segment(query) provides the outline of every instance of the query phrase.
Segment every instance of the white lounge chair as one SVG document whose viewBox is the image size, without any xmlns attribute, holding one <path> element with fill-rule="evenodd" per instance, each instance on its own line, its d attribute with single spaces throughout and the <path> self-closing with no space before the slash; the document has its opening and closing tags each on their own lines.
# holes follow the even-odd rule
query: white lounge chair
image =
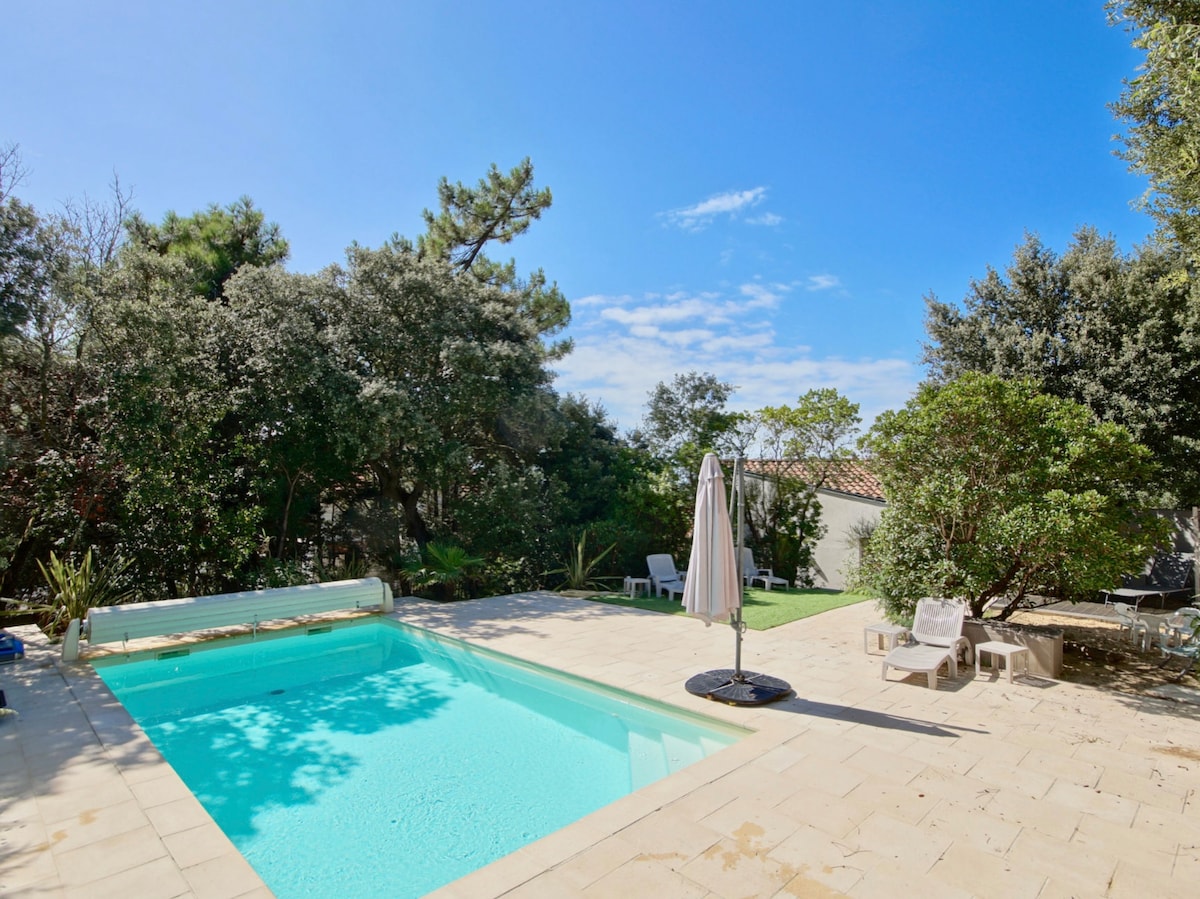
<svg viewBox="0 0 1200 899">
<path fill-rule="evenodd" d="M 670 598 L 684 591 L 684 573 L 677 572 L 671 554 L 653 554 L 646 557 L 647 566 L 652 587 L 660 598 L 666 592 Z"/>
<path fill-rule="evenodd" d="M 958 600 L 922 598 L 918 603 L 908 642 L 890 651 L 882 662 L 882 678 L 886 681 L 889 668 L 910 672 L 927 673 L 929 688 L 937 689 L 937 673 L 944 663 L 951 678 L 957 677 L 957 657 L 960 650 L 964 651 L 965 662 L 972 662 L 973 653 L 969 642 L 962 634 L 966 605 Z"/>
<path fill-rule="evenodd" d="M 765 589 L 769 591 L 775 585 L 788 588 L 788 580 L 773 575 L 773 568 L 761 568 L 756 565 L 751 547 L 743 547 L 743 581 L 748 586 L 753 586 L 754 581 L 762 581 Z"/>
</svg>

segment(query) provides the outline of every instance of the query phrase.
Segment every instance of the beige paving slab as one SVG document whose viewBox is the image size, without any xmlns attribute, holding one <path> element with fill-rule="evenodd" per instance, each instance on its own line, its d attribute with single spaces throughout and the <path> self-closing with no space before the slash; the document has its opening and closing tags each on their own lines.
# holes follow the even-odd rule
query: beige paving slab
<svg viewBox="0 0 1200 899">
<path fill-rule="evenodd" d="M 803 897 L 821 897 L 847 895 L 880 860 L 867 853 L 862 853 L 840 840 L 830 840 L 826 832 L 807 826 L 798 830 L 771 851 L 772 857 L 795 872 L 794 877 L 780 890 L 779 895 Z"/>
<path fill-rule="evenodd" d="M 1044 876 L 1025 869 L 1016 861 L 963 844 L 953 844 L 936 860 L 929 873 L 930 877 L 965 890 L 971 895 L 980 899 L 1037 899 L 1046 881 Z"/>
<path fill-rule="evenodd" d="M 263 882 L 245 859 L 234 850 L 225 854 L 199 862 L 182 869 L 182 873 L 193 895 L 199 899 L 234 899 L 261 887 Z"/>
<path fill-rule="evenodd" d="M 63 895 L 72 899 L 128 899 L 133 896 L 142 899 L 173 899 L 191 895 L 187 884 L 169 858 L 164 857 L 146 863 L 137 867 L 121 871 L 96 880 L 91 880 L 81 885 L 69 885 L 64 888 Z"/>
<path fill-rule="evenodd" d="M 80 809 L 65 819 L 48 824 L 48 841 L 56 853 L 62 853 L 121 834 L 149 826 L 150 822 L 146 813 L 136 799 L 131 799 L 111 805 L 96 805 Z"/>
<path fill-rule="evenodd" d="M 977 851 L 997 856 L 1005 856 L 1022 829 L 1021 825 L 1001 818 L 988 811 L 986 802 L 974 804 L 942 800 L 921 819 L 922 826 L 933 834 L 949 840 L 958 848 L 969 847 Z"/>
<path fill-rule="evenodd" d="M 180 868 L 187 868 L 228 854 L 232 847 L 228 837 L 210 820 L 198 826 L 164 835 L 163 841 L 170 854 Z"/>
<path fill-rule="evenodd" d="M 973 798 L 988 814 L 1026 830 L 1068 841 L 1075 832 L 1083 815 L 1079 810 L 1045 799 L 1034 799 L 1018 791 L 1008 790 L 997 790 L 984 794 L 978 794 Z"/>
<path fill-rule="evenodd" d="M 644 853 L 641 848 L 624 839 L 613 838 L 603 840 L 568 858 L 556 866 L 555 870 L 561 882 L 569 885 L 570 889 L 561 895 L 567 895 L 580 892 L 595 884 L 599 879 L 623 866 L 633 858 Z"/>
<path fill-rule="evenodd" d="M 681 872 L 648 855 L 638 855 L 598 879 L 581 891 L 581 895 L 590 899 L 608 899 L 626 896 L 669 896 L 678 899 L 702 899 L 709 894 L 709 890 Z"/>
<path fill-rule="evenodd" d="M 165 846 L 153 828 L 147 825 L 136 829 L 117 833 L 96 841 L 55 854 L 64 885 L 71 887 L 83 886 L 139 867 L 168 854 Z"/>
<path fill-rule="evenodd" d="M 722 896 L 771 896 L 786 886 L 798 873 L 795 868 L 759 848 L 761 835 L 751 822 L 731 838 L 723 838 L 699 855 L 684 864 L 679 872 L 690 880 L 703 886 L 706 890 Z"/>
<path fill-rule="evenodd" d="M 847 893 L 855 899 L 886 899 L 897 896 L 916 897 L 923 899 L 969 899 L 973 895 L 970 891 L 943 880 L 931 877 L 927 870 L 891 858 L 879 859 L 875 857 L 877 861 Z M 872 859 L 873 853 L 862 853 L 859 858 Z"/>
<path fill-rule="evenodd" d="M 1029 872 L 1066 885 L 1080 896 L 1106 896 L 1118 861 L 1117 857 L 1092 851 L 1078 845 L 1026 829 L 1015 840 L 1006 857 L 1012 860 L 1013 865 Z"/>
</svg>

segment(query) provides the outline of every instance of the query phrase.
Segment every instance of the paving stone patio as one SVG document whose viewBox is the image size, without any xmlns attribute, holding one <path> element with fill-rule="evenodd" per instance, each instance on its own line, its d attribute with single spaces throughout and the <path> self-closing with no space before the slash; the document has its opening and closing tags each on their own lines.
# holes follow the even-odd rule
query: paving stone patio
<svg viewBox="0 0 1200 899">
<path fill-rule="evenodd" d="M 880 656 L 863 653 L 863 627 L 877 618 L 869 602 L 745 636 L 744 666 L 791 681 L 795 698 L 750 709 L 719 705 L 686 694 L 682 682 L 697 671 L 733 665 L 731 628 L 540 592 L 446 605 L 398 599 L 395 618 L 464 640 L 752 728 L 757 732 L 734 746 L 619 801 L 436 892 L 436 897 L 665 897 L 875 896 L 970 897 L 1192 897 L 1200 894 L 1200 709 L 1191 703 L 1114 693 L 1038 678 L 975 677 L 973 666 L 929 691 L 923 675 L 880 677 Z M 13 711 L 0 714 L 0 896 L 267 897 L 270 893 L 87 665 L 60 666 L 53 649 L 27 628 L 28 658 L 0 669 L 0 684 Z"/>
</svg>

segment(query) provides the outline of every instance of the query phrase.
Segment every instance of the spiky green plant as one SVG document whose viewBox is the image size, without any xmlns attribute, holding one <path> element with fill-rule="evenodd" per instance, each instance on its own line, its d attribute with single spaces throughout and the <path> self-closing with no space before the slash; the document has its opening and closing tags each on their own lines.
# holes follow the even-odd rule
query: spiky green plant
<svg viewBox="0 0 1200 899">
<path fill-rule="evenodd" d="M 587 543 L 590 529 L 584 528 L 568 554 L 562 567 L 545 572 L 546 575 L 562 575 L 564 580 L 559 590 L 570 590 L 607 589 L 602 581 L 615 579 L 611 577 L 598 577 L 594 573 L 600 562 L 617 546 L 615 542 L 593 557 L 587 557 Z"/>
<path fill-rule="evenodd" d="M 96 564 L 91 547 L 78 563 L 68 558 L 60 560 L 54 552 L 50 553 L 48 566 L 37 562 L 52 593 L 47 602 L 33 605 L 31 609 L 49 616 L 43 629 L 51 636 L 58 636 L 65 632 L 70 621 L 75 618 L 85 618 L 89 608 L 123 603 L 132 599 L 132 591 L 123 583 L 123 577 L 129 566 L 129 561 L 117 560 L 107 565 Z"/>
<path fill-rule="evenodd" d="M 368 560 L 360 558 L 350 558 L 330 567 L 318 564 L 317 570 L 319 581 L 326 582 L 344 580 L 351 580 L 365 578 L 371 576 L 371 565 Z"/>
</svg>

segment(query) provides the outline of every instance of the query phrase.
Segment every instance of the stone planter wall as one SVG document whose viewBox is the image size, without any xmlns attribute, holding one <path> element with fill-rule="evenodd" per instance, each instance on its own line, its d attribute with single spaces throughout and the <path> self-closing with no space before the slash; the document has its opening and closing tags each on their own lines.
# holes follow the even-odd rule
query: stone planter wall
<svg viewBox="0 0 1200 899">
<path fill-rule="evenodd" d="M 1028 647 L 1029 674 L 1053 678 L 1061 677 L 1063 654 L 1063 631 L 1050 627 L 1034 627 L 974 619 L 966 619 L 963 632 L 974 647 L 978 643 L 992 641 L 1022 645 Z M 990 655 L 986 663 L 992 664 Z M 1019 664 L 1015 670 L 1020 671 Z"/>
</svg>

